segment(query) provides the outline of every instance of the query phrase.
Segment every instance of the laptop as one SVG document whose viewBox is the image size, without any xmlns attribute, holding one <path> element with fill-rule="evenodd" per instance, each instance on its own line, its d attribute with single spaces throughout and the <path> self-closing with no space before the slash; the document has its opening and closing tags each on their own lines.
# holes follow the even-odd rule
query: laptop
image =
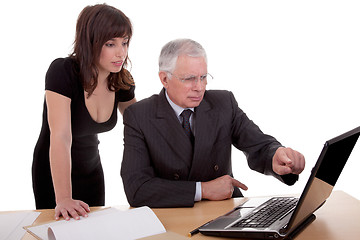
<svg viewBox="0 0 360 240">
<path fill-rule="evenodd" d="M 338 179 L 359 137 L 360 131 L 360 127 L 356 128 L 330 140 L 326 141 L 319 157 L 311 173 L 308 181 L 300 197 L 301 198 L 290 197 L 252 198 L 243 204 L 238 206 L 229 212 L 200 227 L 199 232 L 205 235 L 227 237 L 259 239 L 289 239 L 293 238 L 310 223 L 315 220 L 314 212 L 324 204 L 326 200 L 330 195 L 334 186 Z"/>
</svg>

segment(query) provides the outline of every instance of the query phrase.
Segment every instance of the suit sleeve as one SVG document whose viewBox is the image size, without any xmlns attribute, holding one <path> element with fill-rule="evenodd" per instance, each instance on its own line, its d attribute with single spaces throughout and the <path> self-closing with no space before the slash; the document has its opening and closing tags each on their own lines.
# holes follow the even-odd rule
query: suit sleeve
<svg viewBox="0 0 360 240">
<path fill-rule="evenodd" d="M 146 124 L 140 123 L 142 114 L 136 114 L 140 117 L 137 119 L 131 107 L 126 109 L 124 116 L 124 151 L 121 169 L 121 175 L 123 182 L 124 188 L 129 204 L 134 207 L 144 206 L 155 207 L 192 207 L 194 204 L 194 200 L 196 187 L 196 183 L 191 181 L 179 181 L 166 179 L 157 177 L 156 170 L 153 166 L 153 162 L 150 155 L 150 150 L 148 147 L 147 141 L 156 141 L 156 139 L 151 139 L 151 136 L 145 136 L 144 129 L 140 129 Z"/>
<path fill-rule="evenodd" d="M 230 99 L 233 111 L 232 132 L 232 142 L 234 146 L 244 152 L 247 158 L 248 164 L 251 169 L 266 175 L 271 175 L 283 182 L 289 185 L 293 184 L 298 180 L 298 175 L 290 174 L 281 176 L 275 173 L 272 168 L 272 159 L 277 149 L 282 146 L 275 138 L 269 135 L 263 133 L 257 125 L 247 117 L 247 115 L 239 108 L 237 103 L 232 93 L 230 93 Z"/>
</svg>

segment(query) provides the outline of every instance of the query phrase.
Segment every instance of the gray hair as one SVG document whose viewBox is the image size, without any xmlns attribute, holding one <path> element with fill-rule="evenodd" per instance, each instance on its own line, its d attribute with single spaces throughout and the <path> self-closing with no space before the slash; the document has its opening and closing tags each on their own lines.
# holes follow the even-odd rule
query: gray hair
<svg viewBox="0 0 360 240">
<path fill-rule="evenodd" d="M 162 49 L 159 58 L 159 71 L 173 72 L 176 66 L 176 64 L 177 60 L 180 55 L 185 55 L 193 57 L 204 57 L 207 64 L 207 58 L 206 53 L 203 47 L 197 42 L 193 40 L 189 39 L 177 39 L 167 43 Z"/>
</svg>

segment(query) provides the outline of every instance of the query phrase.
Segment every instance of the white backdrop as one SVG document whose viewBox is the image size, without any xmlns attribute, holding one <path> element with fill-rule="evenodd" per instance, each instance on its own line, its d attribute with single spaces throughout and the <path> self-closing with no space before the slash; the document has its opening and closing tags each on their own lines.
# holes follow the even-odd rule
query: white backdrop
<svg viewBox="0 0 360 240">
<path fill-rule="evenodd" d="M 157 60 L 161 47 L 167 42 L 176 38 L 191 38 L 201 43 L 207 51 L 209 60 L 208 70 L 216 78 L 208 89 L 228 89 L 234 93 L 240 106 L 265 132 L 274 136 L 285 145 L 296 149 L 305 155 L 307 165 L 297 184 L 289 188 L 273 178 L 249 170 L 243 154 L 237 150 L 233 151 L 234 177 L 248 185 L 249 189 L 244 195 L 251 196 L 301 192 L 325 141 L 360 125 L 359 97 L 360 61 L 360 4 L 357 0 L 321 1 L 317 0 L 303 1 L 249 1 L 229 0 L 135 1 L 110 0 L 106 3 L 119 8 L 133 21 L 134 33 L 128 52 L 132 62 L 131 72 L 136 80 L 136 96 L 139 100 L 161 91 L 161 85 L 157 75 Z M 99 2 L 90 0 L 34 1 L 19 0 L 2 3 L 0 18 L 1 85 L 0 104 L 1 151 L 0 164 L 0 210 L 31 209 L 35 207 L 32 193 L 31 170 L 33 149 L 40 131 L 44 92 L 44 76 L 51 61 L 56 58 L 67 56 L 71 51 L 77 17 L 83 7 Z M 100 135 L 100 149 L 106 180 L 106 206 L 127 204 L 119 174 L 123 148 L 123 124 L 120 116 L 117 127 L 110 132 Z M 360 145 L 357 145 L 335 188 L 343 190 L 360 199 L 359 183 Z"/>
</svg>

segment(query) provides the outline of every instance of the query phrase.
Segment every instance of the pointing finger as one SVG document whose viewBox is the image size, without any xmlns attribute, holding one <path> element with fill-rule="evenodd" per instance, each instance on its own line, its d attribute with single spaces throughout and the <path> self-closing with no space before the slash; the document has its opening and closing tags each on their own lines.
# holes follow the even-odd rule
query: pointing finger
<svg viewBox="0 0 360 240">
<path fill-rule="evenodd" d="M 246 185 L 235 179 L 233 179 L 232 182 L 233 186 L 239 187 L 240 188 L 244 190 L 248 190 L 248 187 Z"/>
</svg>

